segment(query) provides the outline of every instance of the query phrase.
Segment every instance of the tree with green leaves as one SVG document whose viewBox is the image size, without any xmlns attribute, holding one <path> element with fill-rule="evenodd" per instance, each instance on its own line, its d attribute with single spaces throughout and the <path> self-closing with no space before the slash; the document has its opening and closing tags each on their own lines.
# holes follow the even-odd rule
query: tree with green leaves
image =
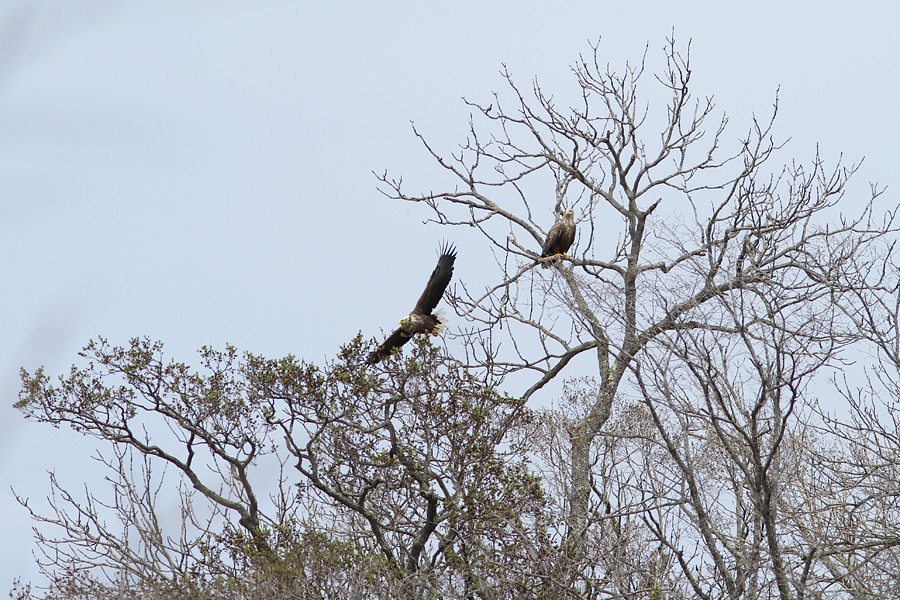
<svg viewBox="0 0 900 600">
<path fill-rule="evenodd" d="M 55 383 L 41 371 L 23 374 L 23 392 L 19 405 L 31 418 L 56 425 L 67 425 L 110 444 L 113 453 L 102 458 L 112 473 L 113 497 L 108 500 L 91 491 L 79 499 L 56 484 L 52 515 L 33 515 L 58 531 L 39 538 L 54 590 L 71 596 L 116 597 L 123 585 L 138 595 L 228 596 L 238 592 L 247 597 L 423 597 L 432 586 L 478 586 L 492 571 L 530 560 L 512 549 L 514 539 L 541 523 L 545 501 L 538 479 L 528 472 L 522 446 L 529 413 L 425 342 L 376 370 L 364 365 L 369 347 L 357 338 L 324 368 L 291 357 L 275 360 L 204 348 L 199 368 L 165 358 L 163 344 L 140 338 L 120 348 L 100 339 L 82 351 L 83 365 Z M 159 494 L 166 474 L 178 474 L 182 522 L 175 536 L 161 525 Z M 117 517 L 112 523 L 103 520 L 104 507 Z M 264 481 L 275 472 L 277 483 Z"/>
</svg>

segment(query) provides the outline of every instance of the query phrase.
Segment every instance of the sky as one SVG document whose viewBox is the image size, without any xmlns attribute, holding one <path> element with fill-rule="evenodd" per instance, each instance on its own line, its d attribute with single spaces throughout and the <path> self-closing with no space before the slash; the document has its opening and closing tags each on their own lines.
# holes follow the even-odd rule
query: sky
<svg viewBox="0 0 900 600">
<path fill-rule="evenodd" d="M 790 140 L 781 157 L 808 161 L 818 150 L 827 161 L 864 162 L 852 184 L 863 201 L 873 181 L 887 187 L 886 204 L 900 204 L 897 163 L 900 95 L 900 5 L 893 2 L 710 2 L 506 1 L 309 3 L 263 0 L 125 2 L 109 0 L 4 0 L 0 7 L 0 395 L 0 592 L 5 594 L 15 576 L 36 581 L 31 524 L 9 488 L 39 506 L 49 491 L 48 470 L 75 489 L 92 479 L 92 443 L 71 432 L 28 423 L 15 408 L 21 367 L 63 374 L 91 337 L 102 336 L 119 345 L 138 335 L 164 341 L 169 356 L 188 360 L 200 346 L 228 344 L 273 358 L 290 353 L 318 363 L 359 332 L 376 337 L 410 309 L 434 263 L 438 239 L 450 238 L 460 247 L 455 276 L 488 280 L 487 265 L 465 249 L 473 234 L 428 226 L 426 208 L 388 199 L 378 191 L 375 174 L 387 170 L 426 191 L 439 173 L 411 132 L 410 122 L 446 153 L 466 138 L 469 109 L 460 98 L 488 101 L 504 85 L 498 72 L 504 63 L 523 85 L 537 77 L 545 91 L 571 89 L 570 65 L 600 39 L 600 56 L 616 70 L 647 55 L 654 62 L 673 31 L 681 44 L 690 40 L 695 95 L 710 95 L 744 131 L 752 115 L 768 116 L 778 92 L 777 136 Z"/>
</svg>

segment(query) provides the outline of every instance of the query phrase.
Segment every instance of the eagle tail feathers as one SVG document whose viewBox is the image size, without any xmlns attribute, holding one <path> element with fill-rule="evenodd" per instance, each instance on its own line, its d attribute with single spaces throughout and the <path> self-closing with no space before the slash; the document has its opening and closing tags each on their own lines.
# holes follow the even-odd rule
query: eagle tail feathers
<svg viewBox="0 0 900 600">
<path fill-rule="evenodd" d="M 439 309 L 433 313 L 433 315 L 437 322 L 437 324 L 433 331 L 429 333 L 436 336 L 440 335 L 444 332 L 449 322 L 446 311 L 443 309 Z"/>
</svg>

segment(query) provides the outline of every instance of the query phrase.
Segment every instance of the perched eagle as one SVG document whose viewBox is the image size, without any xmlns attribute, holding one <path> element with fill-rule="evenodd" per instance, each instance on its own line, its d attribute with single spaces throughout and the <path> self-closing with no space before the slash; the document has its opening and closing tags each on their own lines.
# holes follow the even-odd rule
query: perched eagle
<svg viewBox="0 0 900 600">
<path fill-rule="evenodd" d="M 366 360 L 367 364 L 374 364 L 391 354 L 392 350 L 400 347 L 404 344 L 415 334 L 422 333 L 438 334 L 442 326 L 442 314 L 431 314 L 440 300 L 452 276 L 454 263 L 456 256 L 456 250 L 451 244 L 444 244 L 440 249 L 440 255 L 436 266 L 423 292 L 417 302 L 414 309 L 405 317 L 399 321 L 400 327 L 389 336 L 384 343 L 371 353 Z"/>
<path fill-rule="evenodd" d="M 575 236 L 574 212 L 570 209 L 566 209 L 563 218 L 554 224 L 549 231 L 542 248 L 541 258 L 559 256 L 568 257 L 566 253 L 574 242 Z M 550 260 L 542 264 L 543 269 L 549 267 Z"/>
</svg>

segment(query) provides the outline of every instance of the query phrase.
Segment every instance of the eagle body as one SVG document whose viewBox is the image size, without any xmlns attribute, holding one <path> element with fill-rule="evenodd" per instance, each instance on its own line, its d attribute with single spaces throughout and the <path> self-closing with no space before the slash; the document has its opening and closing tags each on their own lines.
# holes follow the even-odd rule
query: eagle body
<svg viewBox="0 0 900 600">
<path fill-rule="evenodd" d="M 399 321 L 400 327 L 393 332 L 377 349 L 372 352 L 366 360 L 367 364 L 374 364 L 391 354 L 394 349 L 400 347 L 417 334 L 427 334 L 438 335 L 446 320 L 442 311 L 434 311 L 451 279 L 453 272 L 453 267 L 456 256 L 456 250 L 451 244 L 444 244 L 440 249 L 440 254 L 437 265 L 433 271 L 425 288 L 412 311 L 405 317 Z"/>
<path fill-rule="evenodd" d="M 438 334 L 444 322 L 443 311 L 436 311 L 434 315 L 423 315 L 412 312 L 400 321 L 401 328 L 410 336 L 419 333 L 430 333 L 434 335 Z"/>
<path fill-rule="evenodd" d="M 574 242 L 576 229 L 574 218 L 574 214 L 571 209 L 567 209 L 561 219 L 553 225 L 549 231 L 542 248 L 541 258 L 547 258 L 559 256 L 568 257 L 566 253 L 570 248 Z M 549 261 L 542 264 L 543 269 L 549 267 Z"/>
</svg>

